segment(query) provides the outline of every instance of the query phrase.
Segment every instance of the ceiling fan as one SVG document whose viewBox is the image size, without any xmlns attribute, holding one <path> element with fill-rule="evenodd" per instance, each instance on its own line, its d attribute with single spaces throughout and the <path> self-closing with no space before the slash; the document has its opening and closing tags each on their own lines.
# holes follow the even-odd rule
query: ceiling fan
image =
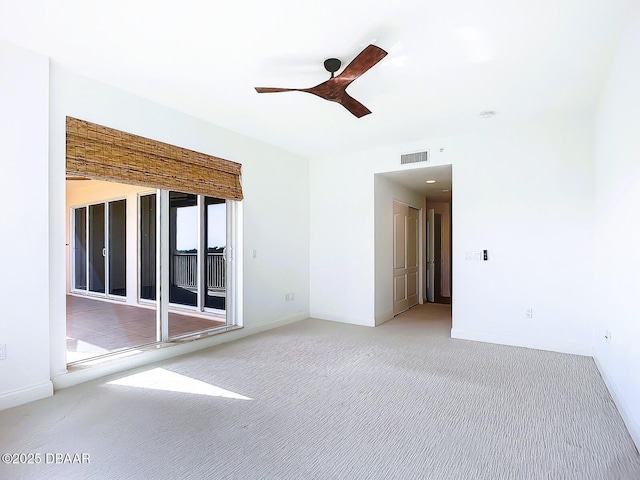
<svg viewBox="0 0 640 480">
<path fill-rule="evenodd" d="M 273 93 L 293 91 L 297 91 L 311 93 L 321 98 L 341 104 L 354 115 L 359 118 L 371 113 L 369 109 L 353 98 L 346 93 L 346 89 L 352 82 L 371 68 L 387 55 L 386 51 L 374 45 L 369 45 L 361 52 L 356 57 L 337 77 L 333 75 L 339 70 L 341 65 L 341 60 L 334 58 L 330 58 L 324 61 L 324 67 L 331 75 L 330 79 L 313 87 L 304 89 L 280 88 L 256 87 L 257 93 Z"/>
</svg>

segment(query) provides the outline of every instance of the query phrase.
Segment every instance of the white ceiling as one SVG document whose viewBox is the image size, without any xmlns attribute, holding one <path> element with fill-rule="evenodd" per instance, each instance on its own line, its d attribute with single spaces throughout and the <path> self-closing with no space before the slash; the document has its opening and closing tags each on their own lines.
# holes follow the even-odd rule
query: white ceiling
<svg viewBox="0 0 640 480">
<path fill-rule="evenodd" d="M 452 165 L 441 165 L 439 166 L 417 168 L 377 174 L 390 179 L 421 194 L 426 197 L 428 201 L 439 202 L 449 202 L 452 197 Z M 427 181 L 434 181 L 434 183 L 427 183 Z"/>
<path fill-rule="evenodd" d="M 314 156 L 400 143 L 470 131 L 483 121 L 477 115 L 482 110 L 497 110 L 500 120 L 509 122 L 557 109 L 594 107 L 603 84 L 630 0 L 446 0 L 401 0 L 382 2 L 359 0 L 327 0 L 312 3 L 295 0 L 242 0 L 235 2 L 195 0 L 83 0 L 0 0 L 0 38 L 42 53 L 70 69 L 249 136 L 306 156 Z M 257 95 L 254 86 L 311 87 L 329 78 L 321 63 L 328 57 L 339 57 L 345 66 L 370 42 L 388 51 L 389 55 L 350 86 L 348 92 L 374 112 L 358 120 L 341 106 L 302 92 Z"/>
</svg>

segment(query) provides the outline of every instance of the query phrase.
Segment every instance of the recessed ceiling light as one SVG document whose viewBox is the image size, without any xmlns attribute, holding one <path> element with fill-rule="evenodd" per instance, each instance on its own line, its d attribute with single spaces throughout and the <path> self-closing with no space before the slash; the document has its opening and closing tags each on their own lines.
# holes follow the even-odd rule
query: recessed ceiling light
<svg viewBox="0 0 640 480">
<path fill-rule="evenodd" d="M 427 185 L 428 184 L 432 184 L 437 182 L 434 180 L 426 180 Z"/>
<path fill-rule="evenodd" d="M 488 110 L 480 112 L 480 117 L 484 119 L 490 118 L 496 114 L 496 112 L 495 111 Z"/>
</svg>

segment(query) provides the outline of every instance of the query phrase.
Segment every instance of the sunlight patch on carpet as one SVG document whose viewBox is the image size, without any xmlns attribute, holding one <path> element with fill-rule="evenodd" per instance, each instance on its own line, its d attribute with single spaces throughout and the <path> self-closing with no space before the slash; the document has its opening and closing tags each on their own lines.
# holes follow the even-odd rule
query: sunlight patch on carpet
<svg viewBox="0 0 640 480">
<path fill-rule="evenodd" d="M 250 398 L 239 394 L 184 375 L 161 368 L 154 369 L 132 375 L 108 382 L 108 385 L 113 385 L 133 387 L 174 392 L 186 393 L 243 400 L 253 400 Z"/>
</svg>

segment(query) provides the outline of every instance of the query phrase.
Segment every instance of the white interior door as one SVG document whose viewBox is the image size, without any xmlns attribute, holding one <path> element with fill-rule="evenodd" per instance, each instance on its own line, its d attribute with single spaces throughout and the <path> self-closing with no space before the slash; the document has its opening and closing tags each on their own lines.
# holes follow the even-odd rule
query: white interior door
<svg viewBox="0 0 640 480">
<path fill-rule="evenodd" d="M 418 303 L 418 264 L 419 260 L 418 249 L 418 234 L 419 210 L 394 201 L 393 214 L 393 312 L 395 316 Z"/>
<path fill-rule="evenodd" d="M 418 269 L 419 255 L 418 251 L 419 245 L 418 237 L 419 233 L 419 210 L 409 206 L 407 214 L 406 227 L 406 248 L 407 262 L 406 275 L 407 295 L 408 309 L 418 304 L 418 284 Z"/>
<path fill-rule="evenodd" d="M 435 214 L 434 209 L 427 209 L 427 302 L 434 302 L 435 298 L 434 289 L 435 285 L 434 281 L 435 273 L 434 253 L 435 241 L 434 218 Z"/>
<path fill-rule="evenodd" d="M 394 202 L 393 211 L 393 288 L 394 301 L 393 302 L 393 313 L 395 315 L 407 309 L 408 305 L 406 282 L 406 223 L 408 211 L 408 206 Z"/>
</svg>

